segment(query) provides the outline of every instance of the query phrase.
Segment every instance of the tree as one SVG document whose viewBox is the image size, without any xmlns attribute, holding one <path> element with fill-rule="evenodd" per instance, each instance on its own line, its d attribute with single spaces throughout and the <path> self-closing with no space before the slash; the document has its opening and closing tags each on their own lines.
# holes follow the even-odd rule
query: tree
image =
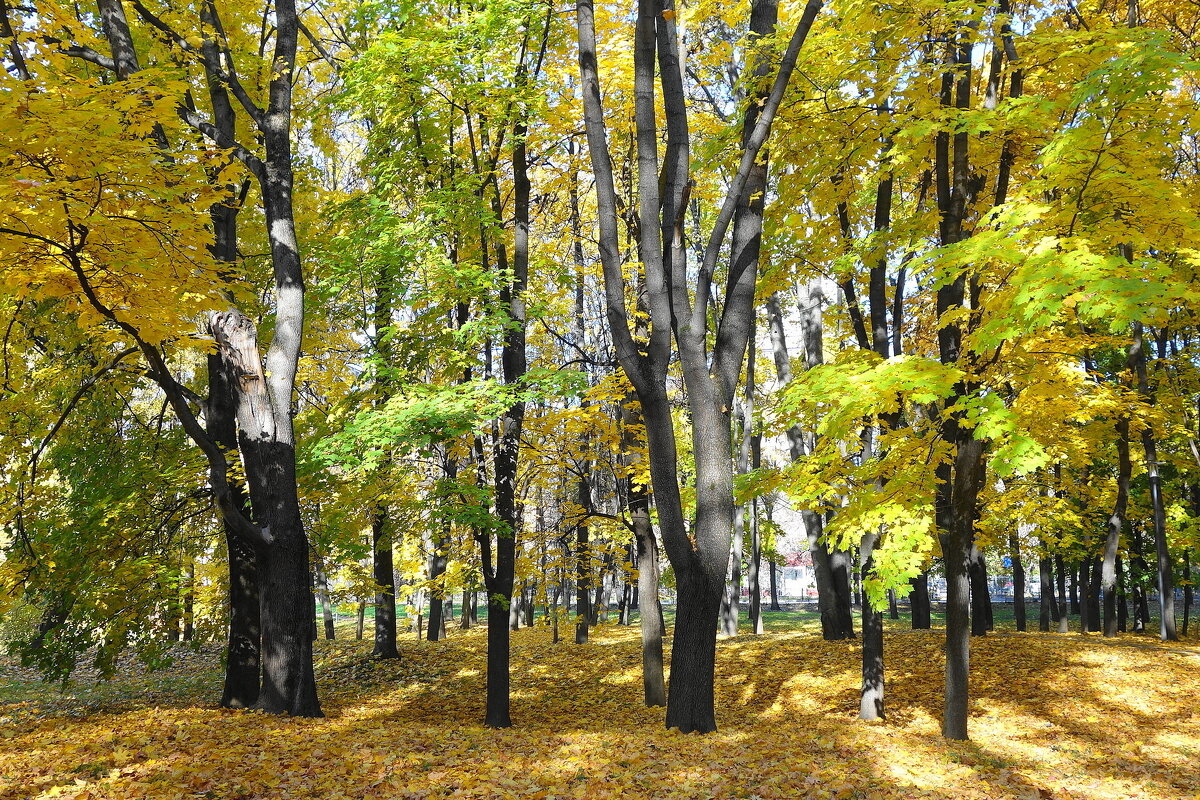
<svg viewBox="0 0 1200 800">
<path fill-rule="evenodd" d="M 644 269 L 650 316 L 649 339 L 644 345 L 634 340 L 626 311 L 625 281 L 618 255 L 616 199 L 599 83 L 593 3 L 583 0 L 577 3 L 580 66 L 586 128 L 596 186 L 600 245 L 610 326 L 620 365 L 636 391 L 646 423 L 653 488 L 666 552 L 676 574 L 678 602 L 666 723 L 685 732 L 715 730 L 713 679 L 716 622 L 729 554 L 733 508 L 730 411 L 747 343 L 753 309 L 756 262 L 744 262 L 728 277 L 725 300 L 715 306 L 719 323 L 709 365 L 709 306 L 714 269 L 727 229 L 739 206 L 746 208 L 752 199 L 746 188 L 802 46 L 822 3 L 809 2 L 792 38 L 769 95 L 743 144 L 741 161 L 708 240 L 692 298 L 686 276 L 682 222 L 689 204 L 689 137 L 674 4 L 642 0 L 638 7 L 634 44 L 635 125 L 638 159 L 638 252 Z M 697 513 L 690 536 L 683 516 L 676 470 L 676 446 L 665 382 L 675 337 L 693 424 L 693 451 L 696 461 Z M 654 93 L 656 55 L 662 87 L 667 139 L 661 192 Z"/>
</svg>

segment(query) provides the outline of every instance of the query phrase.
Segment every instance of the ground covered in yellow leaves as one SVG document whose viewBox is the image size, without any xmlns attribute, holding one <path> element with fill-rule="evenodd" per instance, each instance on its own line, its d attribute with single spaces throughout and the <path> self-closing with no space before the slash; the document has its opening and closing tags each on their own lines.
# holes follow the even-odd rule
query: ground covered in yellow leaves
<svg viewBox="0 0 1200 800">
<path fill-rule="evenodd" d="M 220 689 L 213 654 L 194 655 L 167 684 L 134 675 L 108 687 L 63 698 L 43 687 L 37 699 L 0 704 L 0 798 L 103 798 L 114 800 L 145 798 L 288 798 L 870 798 L 1200 798 L 1200 708 L 1194 698 L 1200 679 L 1200 647 L 1130 637 L 1108 642 L 1096 636 L 999 633 L 972 640 L 972 743 L 947 743 L 939 737 L 943 632 L 891 632 L 886 637 L 889 719 L 868 725 L 856 720 L 859 650 L 854 642 L 825 642 L 809 632 L 742 636 L 718 644 L 718 733 L 702 737 L 663 730 L 661 709 L 642 708 L 637 629 L 605 628 L 587 645 L 551 644 L 546 629 L 519 630 L 513 637 L 513 729 L 496 732 L 482 727 L 484 632 L 457 632 L 443 643 L 406 642 L 399 661 L 373 662 L 363 642 L 318 642 L 318 675 L 326 719 L 303 720 L 216 709 L 212 704 Z"/>
</svg>

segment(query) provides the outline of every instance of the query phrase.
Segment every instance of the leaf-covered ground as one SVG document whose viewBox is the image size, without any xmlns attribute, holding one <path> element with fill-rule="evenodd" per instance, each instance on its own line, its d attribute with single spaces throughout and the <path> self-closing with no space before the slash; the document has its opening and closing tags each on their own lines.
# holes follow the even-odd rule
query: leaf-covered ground
<svg viewBox="0 0 1200 800">
<path fill-rule="evenodd" d="M 318 643 L 318 676 L 327 718 L 307 721 L 213 708 L 219 685 L 214 652 L 195 654 L 164 675 L 128 675 L 117 682 L 63 696 L 0 662 L 0 798 L 222 798 L 624 798 L 1150 798 L 1158 800 L 1200 797 L 1200 710 L 1194 694 L 1200 679 L 1200 648 L 1129 637 L 1107 642 L 1097 636 L 997 633 L 973 641 L 971 743 L 948 743 L 940 738 L 942 631 L 888 633 L 888 721 L 872 725 L 857 722 L 858 647 L 852 642 L 826 642 L 808 632 L 776 632 L 721 641 L 718 656 L 719 733 L 702 737 L 663 730 L 661 710 L 642 708 L 637 630 L 609 627 L 587 645 L 551 644 L 545 628 L 513 634 L 513 730 L 495 731 L 482 727 L 483 631 L 457 632 L 444 643 L 406 642 L 399 661 L 372 662 L 363 642 Z"/>
</svg>

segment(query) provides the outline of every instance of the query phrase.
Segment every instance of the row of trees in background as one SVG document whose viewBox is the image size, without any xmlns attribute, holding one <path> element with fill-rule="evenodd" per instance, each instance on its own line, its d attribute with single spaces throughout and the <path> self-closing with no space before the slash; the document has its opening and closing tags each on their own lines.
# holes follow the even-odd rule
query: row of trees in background
<svg viewBox="0 0 1200 800">
<path fill-rule="evenodd" d="M 0 582 L 7 607 L 37 616 L 15 648 L 48 671 L 63 674 L 92 645 L 103 664 L 131 644 L 152 656 L 181 602 L 207 580 L 228 602 L 226 706 L 320 715 L 312 667 L 312 601 L 337 573 L 374 598 L 375 656 L 395 658 L 397 573 L 427 596 L 429 639 L 440 637 L 450 593 L 482 591 L 488 608 L 488 725 L 509 726 L 509 616 L 513 602 L 556 604 L 570 579 L 578 612 L 593 608 L 600 574 L 623 570 L 637 581 L 647 704 L 666 705 L 669 727 L 714 731 L 713 673 L 718 628 L 736 634 L 744 573 L 753 631 L 761 631 L 760 566 L 789 534 L 771 514 L 779 497 L 801 511 L 826 639 L 852 637 L 851 588 L 862 584 L 863 719 L 885 714 L 883 617 L 889 596 L 909 594 L 915 627 L 929 627 L 929 569 L 946 579 L 946 737 L 966 738 L 970 635 L 988 629 L 986 553 L 1011 557 L 1017 597 L 1036 559 L 1044 630 L 1065 617 L 1052 588 L 1079 585 L 1085 626 L 1116 634 L 1127 596 L 1142 627 L 1155 595 L 1161 638 L 1175 639 L 1174 585 L 1183 584 L 1187 620 L 1200 505 L 1197 292 L 1196 10 L 1182 3 L 916 3 L 638 2 L 636 10 L 581 0 L 569 11 L 542 0 L 495 0 L 434 6 L 395 2 L 245 8 L 230 4 L 100 0 L 96 7 L 0 4 L 4 57 L 0 162 L 4 558 Z M 659 587 L 665 571 L 677 597 L 668 693 Z"/>
</svg>

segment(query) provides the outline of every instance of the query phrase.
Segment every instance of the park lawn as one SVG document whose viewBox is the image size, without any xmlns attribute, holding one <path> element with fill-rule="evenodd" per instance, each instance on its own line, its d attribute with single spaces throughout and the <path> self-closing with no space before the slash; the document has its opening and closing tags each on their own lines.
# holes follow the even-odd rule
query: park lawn
<svg viewBox="0 0 1200 800">
<path fill-rule="evenodd" d="M 137 671 L 98 687 L 47 688 L 5 662 L 0 673 L 0 798 L 223 798 L 625 798 L 1191 798 L 1200 795 L 1200 711 L 1193 698 L 1200 677 L 1200 648 L 1194 643 L 1164 645 L 1144 637 L 998 632 L 973 642 L 971 743 L 948 743 L 939 736 L 943 631 L 906 632 L 899 624 L 886 635 L 888 721 L 872 724 L 857 722 L 858 648 L 855 642 L 825 642 L 808 631 L 777 631 L 722 640 L 718 646 L 718 733 L 701 737 L 663 730 L 661 710 L 642 708 L 637 629 L 602 626 L 589 644 L 551 643 L 545 627 L 513 633 L 513 729 L 496 731 L 482 727 L 484 631 L 453 631 L 446 642 L 403 641 L 400 661 L 372 662 L 366 641 L 317 642 L 318 674 L 326 718 L 309 720 L 216 709 L 220 675 L 215 647 L 189 655 L 168 671 L 144 675 Z"/>
</svg>

